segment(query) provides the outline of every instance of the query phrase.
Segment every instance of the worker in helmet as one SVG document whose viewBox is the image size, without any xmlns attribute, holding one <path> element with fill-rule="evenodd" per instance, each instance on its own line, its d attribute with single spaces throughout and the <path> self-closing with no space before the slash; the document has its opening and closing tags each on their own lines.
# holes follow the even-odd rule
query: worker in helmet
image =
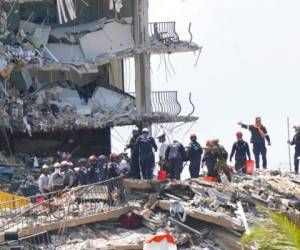
<svg viewBox="0 0 300 250">
<path fill-rule="evenodd" d="M 207 176 L 213 177 L 217 177 L 218 175 L 217 170 L 216 172 L 215 168 L 217 161 L 217 155 L 215 151 L 213 149 L 213 144 L 211 140 L 207 140 L 205 149 L 204 154 L 202 161 L 203 166 L 205 164 L 207 168 Z"/>
<path fill-rule="evenodd" d="M 109 179 L 118 177 L 122 174 L 121 173 L 119 166 L 119 154 L 118 154 L 114 152 L 110 154 L 110 161 L 108 165 L 108 177 Z"/>
<path fill-rule="evenodd" d="M 251 139 L 250 141 L 253 145 L 253 152 L 255 159 L 256 164 L 256 168 L 259 169 L 260 167 L 260 155 L 262 156 L 263 168 L 266 169 L 267 167 L 267 150 L 265 144 L 266 140 L 268 144 L 270 147 L 271 143 L 270 138 L 267 131 L 266 127 L 262 125 L 261 118 L 262 117 L 256 117 L 255 120 L 255 124 L 253 125 L 246 125 L 241 122 L 238 123 L 241 127 L 250 130 L 251 134 Z"/>
<path fill-rule="evenodd" d="M 57 163 L 54 164 L 54 172 L 50 175 L 49 180 L 49 190 L 52 191 L 58 191 L 64 189 L 64 175 L 62 171 L 61 173 L 61 164 L 57 162 Z"/>
<path fill-rule="evenodd" d="M 97 183 L 99 179 L 99 177 L 97 173 L 98 164 L 97 159 L 98 158 L 94 155 L 92 155 L 88 158 L 89 174 L 89 184 Z"/>
<path fill-rule="evenodd" d="M 108 179 L 108 166 L 107 157 L 104 155 L 99 155 L 97 158 L 99 170 L 99 182 L 104 181 Z"/>
<path fill-rule="evenodd" d="M 165 153 L 168 146 L 169 145 L 167 141 L 166 142 L 166 137 L 165 133 L 162 133 L 158 135 L 157 138 L 158 139 L 160 144 L 159 149 L 159 162 L 160 170 L 167 170 L 167 162 L 165 158 Z"/>
<path fill-rule="evenodd" d="M 70 188 L 74 187 L 76 181 L 76 177 L 75 173 L 73 169 L 74 166 L 72 162 L 70 161 L 66 161 L 61 163 L 63 169 L 64 175 L 64 184 L 65 188 Z"/>
<path fill-rule="evenodd" d="M 158 148 L 155 142 L 154 138 L 149 135 L 149 131 L 146 127 L 142 131 L 142 135 L 139 136 L 135 144 L 139 157 L 139 165 L 142 173 L 142 177 L 145 179 L 152 179 L 153 175 L 153 172 L 155 164 L 155 158 L 153 150 L 156 152 Z"/>
<path fill-rule="evenodd" d="M 79 170 L 78 173 L 78 184 L 79 186 L 83 185 L 87 185 L 89 180 L 88 162 L 87 159 L 83 158 L 82 158 L 80 160 L 79 158 L 78 165 Z"/>
<path fill-rule="evenodd" d="M 201 160 L 203 152 L 203 150 L 201 146 L 197 140 L 197 138 L 196 134 L 191 134 L 190 137 L 190 142 L 187 148 L 187 157 L 190 162 L 189 170 L 191 178 L 198 178 L 199 176 Z"/>
<path fill-rule="evenodd" d="M 132 131 L 132 136 L 130 139 L 130 141 L 128 145 L 127 143 L 125 150 L 128 149 L 130 149 L 131 160 L 130 162 L 131 170 L 131 174 L 132 178 L 136 179 L 140 179 L 141 178 L 140 173 L 139 160 L 139 156 L 138 152 L 136 148 L 136 144 L 135 144 L 140 134 L 138 127 L 135 127 Z"/>
<path fill-rule="evenodd" d="M 288 143 L 291 145 L 295 145 L 294 163 L 295 174 L 298 174 L 299 172 L 299 166 L 300 150 L 300 127 L 294 126 L 295 132 L 295 134 L 291 142 L 289 139 Z"/>
<path fill-rule="evenodd" d="M 237 141 L 233 144 L 230 156 L 230 163 L 232 160 L 233 156 L 235 156 L 235 168 L 237 172 L 241 172 L 246 173 L 246 167 L 247 157 L 250 161 L 251 160 L 251 156 L 249 146 L 247 142 L 243 140 L 243 136 L 242 132 L 238 131 L 236 134 Z"/>
<path fill-rule="evenodd" d="M 41 174 L 39 178 L 38 183 L 39 190 L 41 194 L 44 194 L 49 192 L 49 177 L 50 179 L 49 172 L 49 166 L 45 164 L 45 165 L 42 166 Z"/>
<path fill-rule="evenodd" d="M 228 153 L 224 147 L 219 143 L 219 139 L 213 139 L 212 142 L 213 146 L 212 147 L 213 152 L 215 153 L 217 158 L 217 162 L 215 168 L 215 169 L 218 173 L 219 177 L 221 177 L 221 174 L 225 174 L 226 175 L 228 180 L 231 181 L 231 174 L 228 165 L 227 166 Z"/>
<path fill-rule="evenodd" d="M 179 142 L 176 140 L 174 140 L 173 143 L 169 144 L 166 150 L 165 157 L 167 159 L 168 163 L 168 170 L 169 176 L 171 180 L 175 180 L 173 179 L 179 180 L 181 179 L 181 175 L 183 168 L 183 162 L 185 158 L 185 154 L 186 154 L 184 146 Z"/>
</svg>

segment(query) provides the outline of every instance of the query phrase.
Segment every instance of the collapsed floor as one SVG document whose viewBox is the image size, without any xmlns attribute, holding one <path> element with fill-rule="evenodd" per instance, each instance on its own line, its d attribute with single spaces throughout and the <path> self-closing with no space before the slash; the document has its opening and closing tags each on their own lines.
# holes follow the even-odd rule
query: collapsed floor
<svg viewBox="0 0 300 250">
<path fill-rule="evenodd" d="M 76 191 L 72 190 L 65 193 L 64 197 L 54 198 L 53 203 L 62 207 L 48 215 L 45 206 L 28 203 L 26 215 L 23 209 L 2 208 L 0 225 L 7 230 L 19 228 L 19 235 L 28 239 L 18 242 L 22 244 L 33 245 L 40 249 L 89 249 L 142 249 L 145 239 L 158 232 L 169 232 L 173 234 L 179 249 L 243 249 L 239 239 L 253 224 L 262 223 L 266 220 L 264 213 L 260 211 L 260 206 L 267 207 L 273 211 L 281 211 L 297 224 L 300 225 L 300 176 L 275 172 L 260 171 L 252 175 L 235 175 L 232 183 L 228 184 L 207 182 L 202 178 L 177 182 L 163 181 L 150 181 L 126 179 L 116 185 L 116 180 L 112 180 L 112 186 L 104 183 L 80 188 Z M 23 212 L 22 222 L 17 220 L 9 221 L 9 215 L 17 216 L 19 210 Z M 108 189 L 113 191 L 113 199 L 109 200 Z"/>
</svg>

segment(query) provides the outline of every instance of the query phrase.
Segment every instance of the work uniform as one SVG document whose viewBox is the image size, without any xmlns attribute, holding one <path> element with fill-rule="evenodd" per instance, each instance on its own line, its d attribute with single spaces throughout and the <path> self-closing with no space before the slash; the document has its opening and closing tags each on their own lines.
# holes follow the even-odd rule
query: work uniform
<svg viewBox="0 0 300 250">
<path fill-rule="evenodd" d="M 43 194 L 49 192 L 49 175 L 44 173 L 42 173 L 39 178 L 38 183 L 39 190 L 41 194 Z"/>
<path fill-rule="evenodd" d="M 253 145 L 253 152 L 255 159 L 256 164 L 256 168 L 259 169 L 260 167 L 260 155 L 262 156 L 263 166 L 264 169 L 268 168 L 267 167 L 267 156 L 266 158 L 267 151 L 265 143 L 265 139 L 270 145 L 270 138 L 267 132 L 267 130 L 262 124 L 261 129 L 254 125 L 249 125 L 241 124 L 242 128 L 244 128 L 250 130 L 251 134 L 251 139 L 250 141 Z"/>
<path fill-rule="evenodd" d="M 189 171 L 190 173 L 191 178 L 198 178 L 199 176 L 200 169 L 201 159 L 203 152 L 201 145 L 196 141 L 191 141 L 188 147 L 188 157 L 190 161 Z"/>
<path fill-rule="evenodd" d="M 88 183 L 91 184 L 97 183 L 99 180 L 99 169 L 97 164 L 90 164 L 89 170 L 88 173 Z"/>
<path fill-rule="evenodd" d="M 219 144 L 218 144 L 214 146 L 213 147 L 213 151 L 215 151 L 217 158 L 217 164 L 216 162 L 215 170 L 219 173 L 221 172 L 219 171 L 223 171 L 226 175 L 229 181 L 231 181 L 231 174 L 227 164 L 228 153 L 227 152 L 223 146 Z"/>
<path fill-rule="evenodd" d="M 248 143 L 242 139 L 237 141 L 233 144 L 230 156 L 230 162 L 232 159 L 234 155 L 235 157 L 235 167 L 236 171 L 246 173 L 246 169 L 247 155 L 249 160 L 251 159 L 251 157 Z"/>
<path fill-rule="evenodd" d="M 165 153 L 169 144 L 165 141 L 161 142 L 161 143 L 159 147 L 159 161 L 160 159 L 159 163 L 161 170 L 168 170 L 165 168 L 167 168 L 166 164 Z"/>
<path fill-rule="evenodd" d="M 293 138 L 292 142 L 291 140 L 291 145 L 295 145 L 294 163 L 295 173 L 298 174 L 299 172 L 299 161 L 298 157 L 300 157 L 300 132 L 297 132 Z"/>
<path fill-rule="evenodd" d="M 51 191 L 58 191 L 64 189 L 64 174 L 61 172 L 56 170 L 50 175 L 49 182 L 49 186 Z"/>
<path fill-rule="evenodd" d="M 165 154 L 165 158 L 167 159 L 168 163 L 168 170 L 170 179 L 173 180 L 173 179 L 180 180 L 181 176 L 181 173 L 183 169 L 183 161 L 185 157 L 185 150 L 182 144 L 178 142 L 172 142 L 168 147 Z"/>
<path fill-rule="evenodd" d="M 76 177 L 75 172 L 71 169 L 67 169 L 64 173 L 64 178 L 63 183 L 64 181 L 64 187 L 69 188 L 70 188 L 74 187 L 76 183 L 75 184 Z"/>
<path fill-rule="evenodd" d="M 79 186 L 86 185 L 88 184 L 89 178 L 89 174 L 87 170 L 88 169 L 85 169 L 81 168 L 78 173 L 78 184 Z"/>
<path fill-rule="evenodd" d="M 138 137 L 135 146 L 136 144 L 136 149 L 138 153 L 139 161 L 139 165 L 144 179 L 152 179 L 153 175 L 153 172 L 155 164 L 155 159 L 154 155 L 153 150 L 157 151 L 157 146 L 155 142 L 154 138 L 148 136 L 146 137 L 142 135 Z"/>
<path fill-rule="evenodd" d="M 217 170 L 216 172 L 215 168 L 217 161 L 217 156 L 216 152 L 213 151 L 212 148 L 207 148 L 204 153 L 203 160 L 202 158 L 202 163 L 206 165 L 208 171 L 207 175 L 213 177 L 217 177 L 218 175 Z"/>
<path fill-rule="evenodd" d="M 135 179 L 139 179 L 141 178 L 140 174 L 139 157 L 138 150 L 137 152 L 136 146 L 136 142 L 139 135 L 133 135 L 131 138 L 129 143 L 127 147 L 128 148 L 131 150 L 131 160 L 130 164 L 131 168 L 131 176 Z"/>
</svg>

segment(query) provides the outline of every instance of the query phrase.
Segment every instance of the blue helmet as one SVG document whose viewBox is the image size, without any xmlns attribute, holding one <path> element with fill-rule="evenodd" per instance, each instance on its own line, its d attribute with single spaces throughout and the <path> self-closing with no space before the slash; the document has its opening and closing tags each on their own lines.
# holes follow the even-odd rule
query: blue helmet
<svg viewBox="0 0 300 250">
<path fill-rule="evenodd" d="M 97 160 L 100 161 L 106 161 L 106 156 L 105 155 L 101 155 L 97 157 Z"/>
</svg>

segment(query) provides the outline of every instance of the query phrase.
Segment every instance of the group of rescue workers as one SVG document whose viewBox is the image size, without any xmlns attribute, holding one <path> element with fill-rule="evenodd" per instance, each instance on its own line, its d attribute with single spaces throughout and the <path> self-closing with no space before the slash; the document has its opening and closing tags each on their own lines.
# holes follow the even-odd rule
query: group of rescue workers
<svg viewBox="0 0 300 250">
<path fill-rule="evenodd" d="M 137 127 L 132 130 L 132 136 L 129 143 L 125 149 L 131 149 L 131 160 L 124 154 L 120 154 L 112 153 L 108 159 L 103 154 L 98 157 L 93 155 L 86 159 L 80 159 L 76 167 L 71 161 L 63 161 L 60 163 L 55 163 L 52 168 L 46 165 L 42 166 L 42 173 L 39 179 L 39 188 L 41 193 L 69 188 L 80 185 L 84 185 L 96 183 L 120 176 L 130 177 L 136 179 L 152 179 L 155 166 L 155 156 L 154 152 L 158 151 L 160 170 L 166 171 L 168 176 L 172 180 L 180 180 L 184 162 L 190 162 L 189 168 L 190 178 L 198 178 L 201 164 L 207 166 L 207 175 L 213 177 L 220 179 L 221 175 L 227 177 L 228 181 L 231 181 L 231 175 L 234 170 L 227 165 L 228 156 L 230 161 L 235 157 L 235 171 L 238 173 L 246 173 L 246 166 L 247 160 L 251 160 L 251 155 L 249 145 L 243 138 L 243 133 L 239 131 L 235 134 L 237 139 L 233 144 L 230 155 L 217 139 L 208 140 L 203 148 L 197 140 L 196 134 L 190 134 L 190 144 L 185 148 L 179 141 L 175 140 L 171 143 L 167 143 L 166 137 L 165 133 L 160 134 L 157 138 L 160 144 L 159 149 L 154 138 L 150 136 L 149 130 L 145 127 L 141 132 Z M 242 123 L 238 123 L 241 127 L 250 131 L 256 168 L 260 169 L 260 156 L 262 159 L 262 165 L 265 170 L 267 167 L 267 153 L 266 142 L 270 146 L 271 142 L 265 126 L 263 126 L 260 117 L 256 117 L 254 125 L 246 125 Z M 300 147 L 300 127 L 294 127 L 296 133 L 292 140 L 287 142 L 291 145 L 295 145 L 295 152 L 294 159 L 295 173 L 298 174 L 299 169 Z"/>
</svg>

